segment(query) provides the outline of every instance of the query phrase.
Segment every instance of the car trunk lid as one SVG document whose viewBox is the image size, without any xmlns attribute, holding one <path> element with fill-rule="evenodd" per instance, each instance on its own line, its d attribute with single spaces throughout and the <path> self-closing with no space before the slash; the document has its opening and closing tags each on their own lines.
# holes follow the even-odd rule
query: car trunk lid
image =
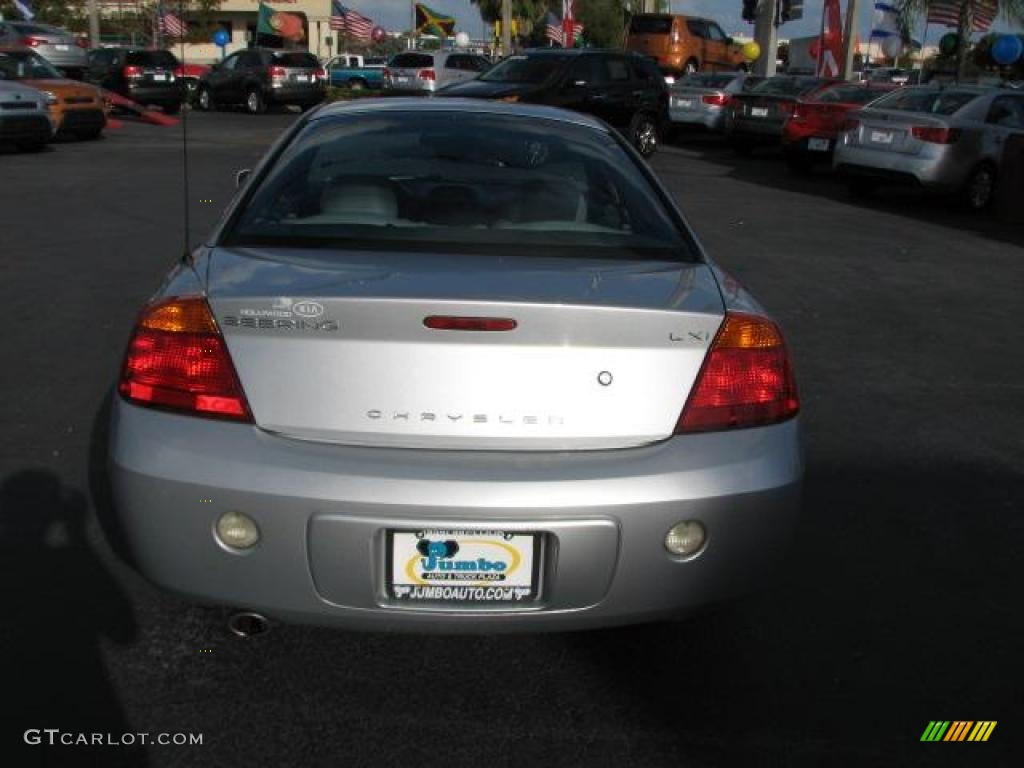
<svg viewBox="0 0 1024 768">
<path fill-rule="evenodd" d="M 317 251 L 262 252 L 250 249 L 217 249 L 210 258 L 209 301 L 228 345 L 258 426 L 268 431 L 301 439 L 361 445 L 450 449 L 536 450 L 599 449 L 640 445 L 669 437 L 725 311 L 710 269 L 704 264 L 488 257 L 452 257 L 351 252 L 332 260 Z M 430 317 L 491 318 L 514 321 L 515 329 L 487 331 L 438 330 L 424 322 Z"/>
<path fill-rule="evenodd" d="M 877 151 L 904 154 L 919 154 L 928 143 L 915 135 L 915 129 L 949 129 L 949 123 L 941 118 L 924 113 L 917 113 L 898 110 L 865 109 L 851 114 L 851 118 L 856 124 L 850 132 L 850 140 L 852 144 Z"/>
</svg>

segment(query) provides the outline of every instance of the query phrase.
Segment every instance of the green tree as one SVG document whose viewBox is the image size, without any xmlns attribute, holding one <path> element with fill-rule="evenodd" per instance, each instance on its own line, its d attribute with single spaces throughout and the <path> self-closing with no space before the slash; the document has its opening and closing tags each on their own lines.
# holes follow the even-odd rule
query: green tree
<svg viewBox="0 0 1024 768">
<path fill-rule="evenodd" d="M 968 66 L 969 32 L 973 27 L 974 7 L 974 0 L 959 0 L 960 10 L 957 34 L 960 42 L 957 53 L 957 76 L 962 79 L 967 73 Z M 909 28 L 913 21 L 923 19 L 933 0 L 897 0 L 897 5 L 905 25 Z M 997 0 L 1000 16 L 1011 23 L 1019 25 L 1024 24 L 1024 0 Z"/>
<path fill-rule="evenodd" d="M 546 0 L 512 0 L 512 18 L 535 22 L 542 18 L 548 10 L 550 3 Z M 478 7 L 482 19 L 487 23 L 491 24 L 502 18 L 502 0 L 471 0 L 472 4 Z"/>
<path fill-rule="evenodd" d="M 584 38 L 588 44 L 598 47 L 609 47 L 618 48 L 624 45 L 626 14 L 622 0 L 584 0 L 577 4 L 579 21 L 584 24 Z"/>
</svg>

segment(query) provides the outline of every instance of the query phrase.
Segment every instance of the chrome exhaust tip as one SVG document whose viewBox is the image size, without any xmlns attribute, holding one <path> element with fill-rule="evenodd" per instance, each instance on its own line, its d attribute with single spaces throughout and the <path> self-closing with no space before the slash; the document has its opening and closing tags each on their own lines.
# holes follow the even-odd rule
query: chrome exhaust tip
<svg viewBox="0 0 1024 768">
<path fill-rule="evenodd" d="M 232 615 L 228 621 L 228 627 L 231 632 L 238 637 L 247 638 L 264 634 L 270 630 L 270 623 L 268 619 L 260 614 L 252 612 L 240 612 Z"/>
</svg>

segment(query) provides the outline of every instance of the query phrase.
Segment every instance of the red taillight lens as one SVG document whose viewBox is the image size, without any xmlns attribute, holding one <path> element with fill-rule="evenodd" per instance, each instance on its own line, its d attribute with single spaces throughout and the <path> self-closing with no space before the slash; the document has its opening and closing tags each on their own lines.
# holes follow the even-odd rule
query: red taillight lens
<svg viewBox="0 0 1024 768">
<path fill-rule="evenodd" d="M 141 67 L 131 65 L 123 67 L 123 76 L 127 78 L 137 78 L 142 76 L 142 71 Z"/>
<path fill-rule="evenodd" d="M 388 80 L 391 76 L 391 71 L 387 68 L 385 67 L 382 72 L 382 77 Z"/>
<path fill-rule="evenodd" d="M 314 76 L 316 79 L 325 80 L 327 79 L 327 72 L 325 68 L 319 68 L 315 71 Z"/>
<path fill-rule="evenodd" d="M 164 301 L 147 308 L 140 316 L 127 350 L 119 384 L 119 392 L 126 400 L 142 405 L 172 409 L 199 415 L 251 422 L 251 413 L 226 346 L 207 304 L 203 297 L 180 297 Z"/>
<path fill-rule="evenodd" d="M 437 330 L 472 331 L 511 331 L 517 327 L 517 321 L 510 318 L 477 317 L 455 316 L 429 316 L 422 321 L 426 327 Z"/>
<path fill-rule="evenodd" d="M 960 134 L 957 130 L 944 127 L 936 127 L 914 126 L 911 130 L 913 137 L 929 143 L 946 144 L 950 144 L 955 142 Z"/>
<path fill-rule="evenodd" d="M 285 68 L 278 66 L 272 66 L 269 70 L 270 77 L 276 79 L 281 79 L 286 77 L 286 72 Z"/>
<path fill-rule="evenodd" d="M 43 38 L 39 38 L 30 36 L 26 36 L 19 40 L 19 45 L 30 47 L 38 47 L 45 44 L 46 42 Z"/>
<path fill-rule="evenodd" d="M 799 410 L 799 400 L 793 372 L 781 333 L 775 324 L 763 317 L 740 313 L 728 313 L 713 343 L 677 424 L 676 433 L 696 432 L 760 426 L 779 422 L 795 416 Z"/>
<path fill-rule="evenodd" d="M 418 77 L 423 80 L 434 81 L 436 80 L 436 72 L 432 69 L 423 69 L 418 72 Z"/>
<path fill-rule="evenodd" d="M 710 105 L 723 106 L 728 103 L 729 99 L 725 94 L 719 94 L 710 94 L 702 96 L 702 102 Z"/>
</svg>

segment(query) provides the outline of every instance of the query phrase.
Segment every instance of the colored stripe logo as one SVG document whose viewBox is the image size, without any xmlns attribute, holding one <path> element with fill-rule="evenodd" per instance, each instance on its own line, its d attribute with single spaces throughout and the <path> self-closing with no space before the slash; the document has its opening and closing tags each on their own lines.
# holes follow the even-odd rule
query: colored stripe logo
<svg viewBox="0 0 1024 768">
<path fill-rule="evenodd" d="M 979 742 L 988 740 L 998 721 L 930 721 L 921 737 L 920 741 L 925 742 L 950 741 L 954 742 L 973 741 Z"/>
</svg>

